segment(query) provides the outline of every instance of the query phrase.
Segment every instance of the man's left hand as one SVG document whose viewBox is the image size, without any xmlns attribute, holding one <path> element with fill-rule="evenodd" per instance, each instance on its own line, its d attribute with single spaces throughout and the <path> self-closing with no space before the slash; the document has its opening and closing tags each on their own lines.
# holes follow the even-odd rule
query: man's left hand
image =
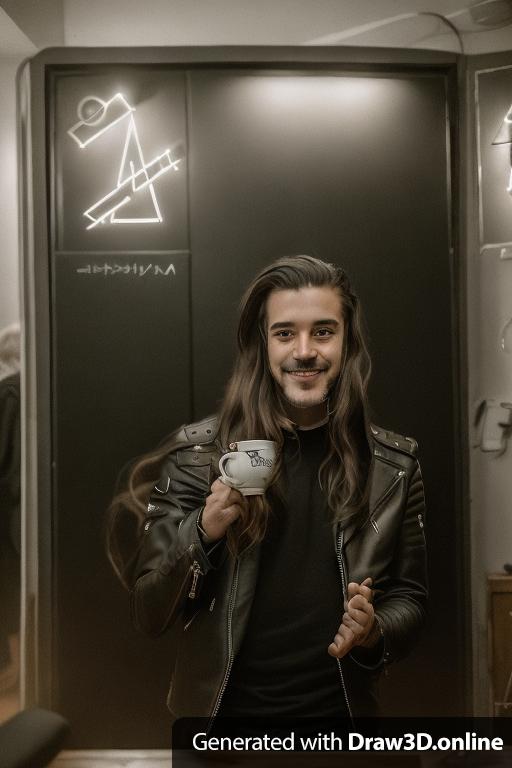
<svg viewBox="0 0 512 768">
<path fill-rule="evenodd" d="M 333 657 L 341 658 L 347 654 L 353 647 L 363 645 L 370 634 L 375 622 L 375 616 L 372 601 L 373 594 L 371 589 L 372 579 L 367 577 L 361 584 L 354 582 L 349 583 L 347 589 L 347 600 L 341 624 L 333 641 L 328 648 L 328 653 Z"/>
</svg>

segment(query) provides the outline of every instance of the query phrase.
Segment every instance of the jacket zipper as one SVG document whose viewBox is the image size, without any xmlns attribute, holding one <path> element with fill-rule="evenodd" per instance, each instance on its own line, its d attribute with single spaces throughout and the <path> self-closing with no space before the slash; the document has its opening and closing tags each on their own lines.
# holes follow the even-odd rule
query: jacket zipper
<svg viewBox="0 0 512 768">
<path fill-rule="evenodd" d="M 183 627 L 183 632 L 187 631 L 201 610 L 198 608 L 196 611 Z"/>
<path fill-rule="evenodd" d="M 166 620 L 163 629 L 165 629 L 169 626 L 170 619 L 177 605 L 181 599 L 186 589 L 188 579 L 188 575 L 182 585 L 170 611 L 169 612 Z M 193 549 L 193 545 L 191 545 L 188 550 L 191 553 Z M 149 575 L 148 573 L 144 575 Z M 189 572 L 190 574 L 190 567 Z"/>
<path fill-rule="evenodd" d="M 400 469 L 401 465 L 400 464 L 385 457 L 380 451 L 378 453 L 376 450 L 375 454 L 381 462 L 393 467 L 396 469 Z"/>
<path fill-rule="evenodd" d="M 232 626 L 232 618 L 237 588 L 238 583 L 239 565 L 239 560 L 237 559 L 228 606 L 227 628 L 228 630 L 228 661 L 224 677 L 219 690 L 217 698 L 210 720 L 207 731 L 209 732 L 213 724 L 213 721 L 219 710 L 222 698 L 226 688 L 234 659 L 233 649 Z"/>
<path fill-rule="evenodd" d="M 393 491 L 396 486 L 405 474 L 405 470 L 400 470 L 396 475 L 392 483 L 385 492 L 380 498 L 377 502 L 371 514 L 370 519 L 371 524 L 376 532 L 379 533 L 379 530 L 377 524 L 374 519 L 375 514 L 389 497 Z"/>
<path fill-rule="evenodd" d="M 195 599 L 196 595 L 198 581 L 200 576 L 204 575 L 198 562 L 194 560 L 192 565 L 193 575 L 192 583 L 190 588 L 189 595 L 188 595 L 190 599 Z"/>
<path fill-rule="evenodd" d="M 341 576 L 343 599 L 344 605 L 347 598 L 346 587 L 345 567 L 344 567 L 342 550 L 343 544 L 343 531 L 340 531 L 337 542 L 337 557 Z M 336 659 L 339 671 L 344 698 L 352 725 L 354 725 L 354 721 L 342 670 L 341 664 L 341 660 L 338 658 Z"/>
</svg>

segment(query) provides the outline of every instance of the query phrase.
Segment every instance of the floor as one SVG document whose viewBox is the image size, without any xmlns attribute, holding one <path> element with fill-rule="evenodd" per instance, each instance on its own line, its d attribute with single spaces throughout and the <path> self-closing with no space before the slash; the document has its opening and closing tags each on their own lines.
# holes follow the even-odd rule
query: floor
<svg viewBox="0 0 512 768">
<path fill-rule="evenodd" d="M 220 754 L 204 760 L 201 756 L 188 753 L 179 753 L 174 762 L 174 768 L 259 768 L 284 768 L 322 768 L 335 768 L 340 765 L 338 755 L 321 755 L 317 753 L 259 754 L 252 753 Z M 171 752 L 161 751 L 148 751 L 142 752 L 114 750 L 84 752 L 63 752 L 48 768 L 168 768 L 172 765 Z M 351 755 L 351 760 L 346 760 L 347 755 L 343 756 L 344 765 L 351 764 L 356 768 L 423 768 L 418 757 L 401 755 L 376 755 Z"/>
<path fill-rule="evenodd" d="M 160 750 L 131 751 L 115 750 L 102 750 L 100 751 L 63 751 L 56 760 L 52 762 L 50 768 L 171 768 L 171 752 Z"/>
<path fill-rule="evenodd" d="M 500 754 L 455 753 L 439 755 L 433 753 L 421 754 L 388 753 L 344 754 L 340 763 L 339 754 L 297 753 L 267 755 L 261 754 L 220 754 L 205 761 L 199 756 L 181 753 L 174 759 L 174 768 L 256 768 L 318 768 L 338 768 L 342 764 L 347 768 L 503 768 L 512 764 L 512 756 L 509 750 Z M 50 768 L 170 768 L 172 764 L 171 751 L 147 751 L 143 752 L 112 750 L 95 752 L 64 752 L 51 764 Z"/>
</svg>

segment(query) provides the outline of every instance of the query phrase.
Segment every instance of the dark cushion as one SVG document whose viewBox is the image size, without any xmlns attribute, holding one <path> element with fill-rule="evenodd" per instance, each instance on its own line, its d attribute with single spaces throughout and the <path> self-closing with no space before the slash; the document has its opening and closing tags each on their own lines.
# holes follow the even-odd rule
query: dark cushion
<svg viewBox="0 0 512 768">
<path fill-rule="evenodd" d="M 56 713 L 41 709 L 30 709 L 19 713 L 0 726 L 0 763 L 3 768 L 45 768 L 58 753 L 61 749 L 69 730 L 69 726 L 66 720 Z"/>
</svg>

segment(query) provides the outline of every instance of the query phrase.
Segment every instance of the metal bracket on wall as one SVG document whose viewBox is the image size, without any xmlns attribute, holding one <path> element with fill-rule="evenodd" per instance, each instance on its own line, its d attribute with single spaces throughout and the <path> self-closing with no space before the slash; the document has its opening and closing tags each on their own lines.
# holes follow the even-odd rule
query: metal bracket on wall
<svg viewBox="0 0 512 768">
<path fill-rule="evenodd" d="M 503 352 L 509 354 L 512 350 L 512 344 L 507 344 L 507 336 L 509 329 L 512 325 L 512 316 L 506 320 L 506 321 L 502 327 L 500 337 L 500 346 Z"/>
<path fill-rule="evenodd" d="M 477 433 L 477 439 L 472 447 L 478 447 L 484 452 L 492 452 L 496 453 L 496 457 L 503 455 L 506 450 L 509 437 L 512 435 L 512 403 L 508 402 L 501 402 L 493 400 L 482 400 L 476 405 L 474 421 L 474 426 Z"/>
</svg>

